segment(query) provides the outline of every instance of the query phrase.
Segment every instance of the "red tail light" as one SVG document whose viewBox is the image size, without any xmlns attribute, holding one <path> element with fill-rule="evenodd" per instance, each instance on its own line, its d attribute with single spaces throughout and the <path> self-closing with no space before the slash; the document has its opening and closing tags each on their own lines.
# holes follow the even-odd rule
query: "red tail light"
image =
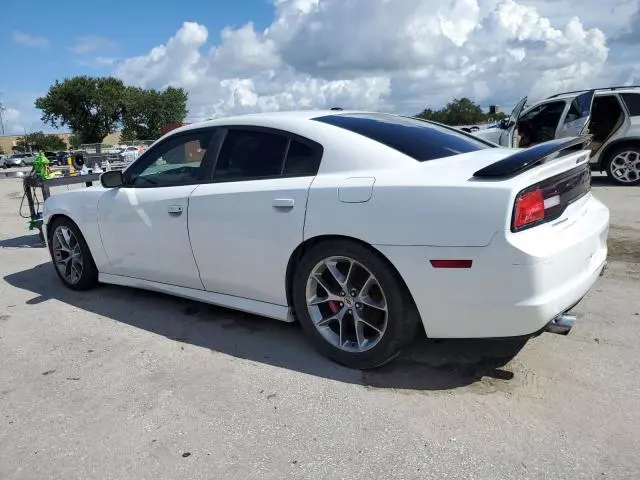
<svg viewBox="0 0 640 480">
<path fill-rule="evenodd" d="M 544 220 L 545 216 L 545 202 L 543 192 L 539 187 L 535 189 L 519 195 L 516 200 L 513 222 L 513 229 L 516 231 L 530 225 Z"/>
<path fill-rule="evenodd" d="M 547 222 L 551 222 L 557 219 L 563 214 L 567 207 L 590 192 L 590 167 L 585 164 L 578 167 L 541 181 L 521 191 L 516 197 L 512 214 L 511 231 L 518 232 Z"/>
</svg>

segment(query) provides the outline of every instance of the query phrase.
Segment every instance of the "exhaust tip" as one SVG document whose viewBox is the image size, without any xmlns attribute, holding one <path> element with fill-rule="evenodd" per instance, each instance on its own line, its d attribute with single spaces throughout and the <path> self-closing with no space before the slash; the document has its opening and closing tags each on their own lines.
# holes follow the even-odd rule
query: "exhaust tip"
<svg viewBox="0 0 640 480">
<path fill-rule="evenodd" d="M 563 335 L 568 335 L 575 323 L 577 318 L 574 315 L 562 314 L 557 317 L 547 324 L 546 332 L 558 334 Z"/>
</svg>

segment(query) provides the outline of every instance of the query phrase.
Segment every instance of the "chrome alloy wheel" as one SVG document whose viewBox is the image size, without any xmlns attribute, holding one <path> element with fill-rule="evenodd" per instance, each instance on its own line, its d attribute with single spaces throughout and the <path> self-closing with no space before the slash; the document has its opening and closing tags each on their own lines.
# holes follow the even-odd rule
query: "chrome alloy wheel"
<svg viewBox="0 0 640 480">
<path fill-rule="evenodd" d="M 319 333 L 333 346 L 347 352 L 365 352 L 378 344 L 384 335 L 388 320 L 388 307 L 385 295 L 376 277 L 360 263 L 350 258 L 342 256 L 325 258 L 313 268 L 306 284 L 306 303 L 312 321 Z"/>
<path fill-rule="evenodd" d="M 66 226 L 60 225 L 55 230 L 52 237 L 52 249 L 54 262 L 61 276 L 70 284 L 74 285 L 79 282 L 83 271 L 83 258 L 80 244 L 72 231 Z"/>
<path fill-rule="evenodd" d="M 614 178 L 623 183 L 628 183 L 637 182 L 640 178 L 640 153 L 632 150 L 621 152 L 614 157 L 610 165 L 610 171 Z"/>
</svg>

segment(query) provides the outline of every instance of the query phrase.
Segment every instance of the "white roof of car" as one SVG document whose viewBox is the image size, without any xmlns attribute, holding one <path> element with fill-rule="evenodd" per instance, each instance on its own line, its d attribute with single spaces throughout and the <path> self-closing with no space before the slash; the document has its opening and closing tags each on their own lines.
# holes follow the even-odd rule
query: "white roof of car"
<svg viewBox="0 0 640 480">
<path fill-rule="evenodd" d="M 627 87 L 619 87 L 599 88 L 595 89 L 595 95 L 603 95 L 617 93 L 640 93 L 640 86 L 629 86 Z M 562 93 L 548 97 L 545 100 L 573 98 L 581 94 L 589 91 L 591 89 L 584 89 L 584 90 Z"/>
<path fill-rule="evenodd" d="M 281 111 L 257 113 L 245 114 L 202 121 L 183 126 L 171 131 L 170 133 L 185 131 L 198 128 L 208 127 L 222 125 L 250 125 L 270 127 L 282 126 L 327 115 L 339 114 L 370 113 L 365 111 L 355 110 L 299 110 L 295 111 Z"/>
</svg>

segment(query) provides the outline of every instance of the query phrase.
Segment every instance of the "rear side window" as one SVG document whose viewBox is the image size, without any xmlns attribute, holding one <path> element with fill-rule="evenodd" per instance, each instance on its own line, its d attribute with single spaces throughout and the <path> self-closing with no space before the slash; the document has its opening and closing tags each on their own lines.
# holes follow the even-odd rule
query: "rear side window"
<svg viewBox="0 0 640 480">
<path fill-rule="evenodd" d="M 214 182 L 219 182 L 264 179 L 280 177 L 309 176 L 315 176 L 318 171 L 323 152 L 322 146 L 311 140 L 291 138 L 287 135 L 276 132 L 248 129 L 230 128 L 227 133 L 214 171 Z"/>
<path fill-rule="evenodd" d="M 314 118 L 314 120 L 336 126 L 364 136 L 401 152 L 421 162 L 494 147 L 481 141 L 453 130 L 434 124 L 410 118 L 384 114 L 337 114 Z"/>
<path fill-rule="evenodd" d="M 322 148 L 318 145 L 313 145 L 292 139 L 288 151 L 283 172 L 283 176 L 313 176 L 317 174 L 319 167 L 322 154 Z"/>
<path fill-rule="evenodd" d="M 624 93 L 619 96 L 621 96 L 631 116 L 640 116 L 640 94 L 632 93 Z"/>
<path fill-rule="evenodd" d="M 214 172 L 214 182 L 222 182 L 277 177 L 281 175 L 289 138 L 282 135 L 262 131 L 231 129 L 227 133 Z"/>
</svg>

